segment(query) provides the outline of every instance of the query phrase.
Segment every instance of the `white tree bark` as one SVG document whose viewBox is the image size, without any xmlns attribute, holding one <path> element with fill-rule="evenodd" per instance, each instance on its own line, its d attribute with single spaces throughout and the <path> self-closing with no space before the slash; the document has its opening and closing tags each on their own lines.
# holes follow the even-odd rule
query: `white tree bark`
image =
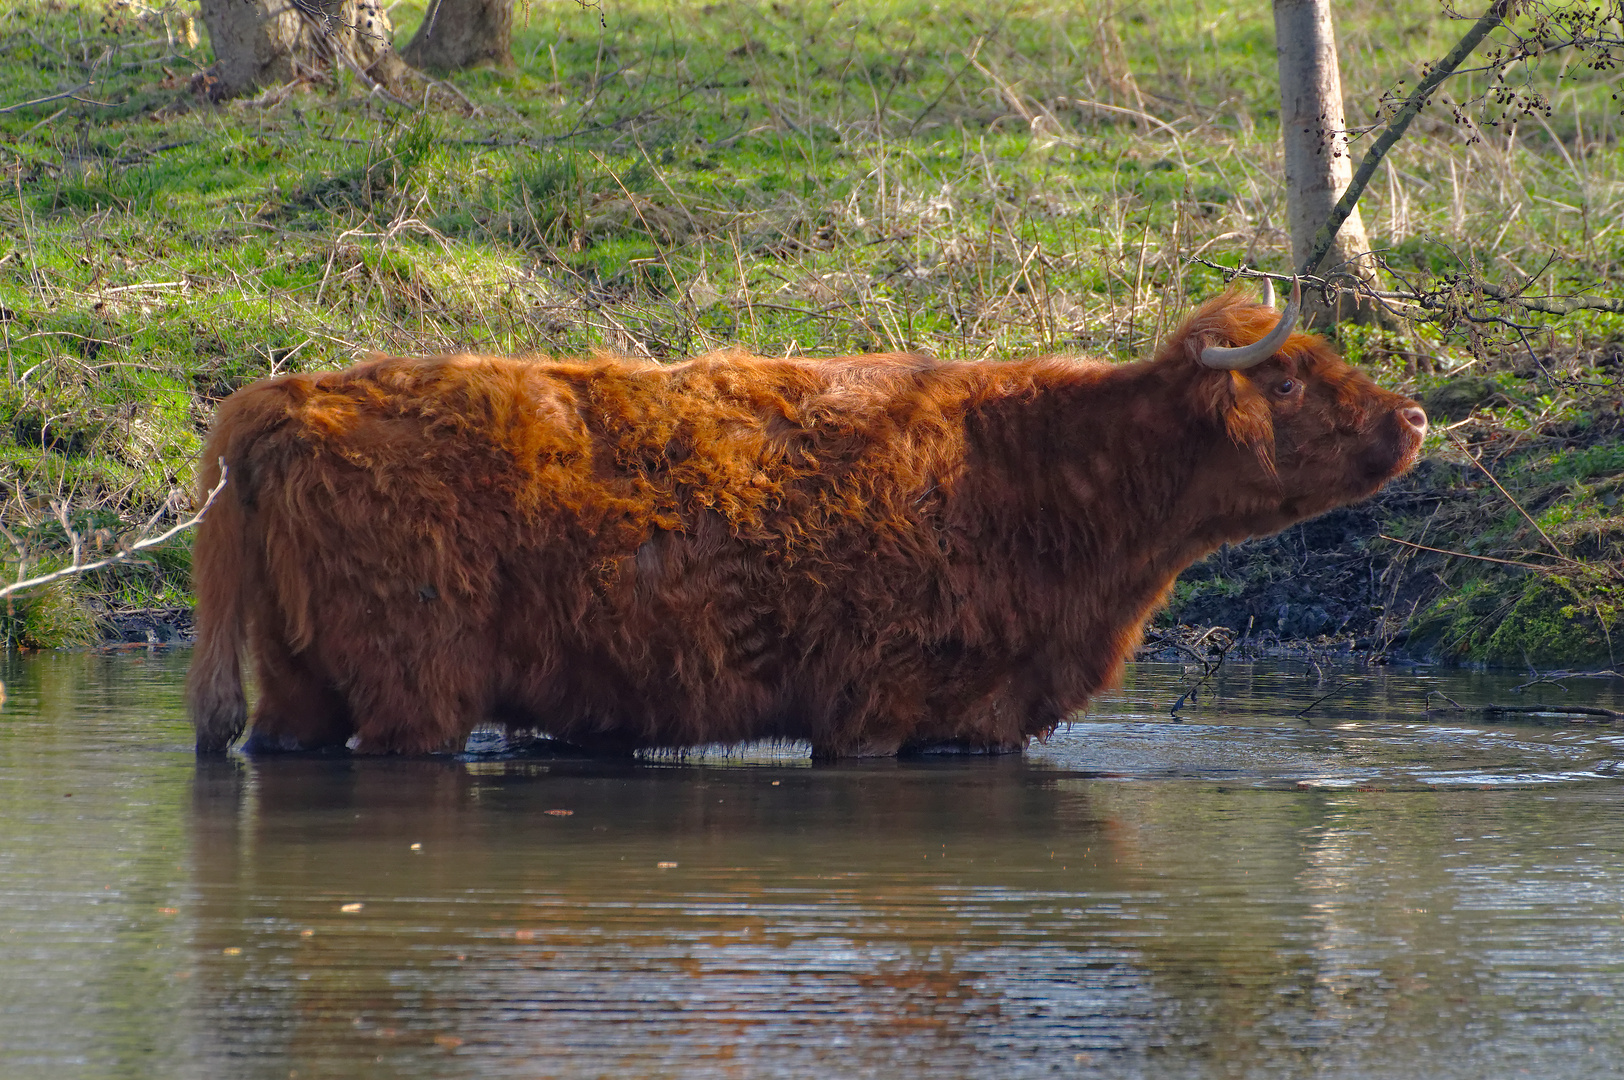
<svg viewBox="0 0 1624 1080">
<path fill-rule="evenodd" d="M 209 96 L 220 99 L 286 83 L 303 75 L 326 75 L 337 67 L 347 67 L 389 90 L 396 91 L 408 70 L 393 49 L 391 23 L 380 0 L 201 0 L 202 15 L 217 62 L 210 70 Z"/>
<path fill-rule="evenodd" d="M 1273 0 L 1277 47 L 1285 173 L 1294 268 L 1300 270 L 1310 254 L 1316 232 L 1325 223 L 1354 174 L 1349 152 L 1337 54 L 1329 0 Z M 1339 231 L 1331 251 L 1322 262 L 1319 271 L 1327 276 L 1346 274 L 1369 284 L 1375 280 L 1364 228 L 1356 207 Z M 1351 293 L 1342 292 L 1329 312 L 1321 305 L 1305 303 L 1305 314 L 1311 322 L 1372 316 L 1372 304 L 1360 304 Z"/>
</svg>

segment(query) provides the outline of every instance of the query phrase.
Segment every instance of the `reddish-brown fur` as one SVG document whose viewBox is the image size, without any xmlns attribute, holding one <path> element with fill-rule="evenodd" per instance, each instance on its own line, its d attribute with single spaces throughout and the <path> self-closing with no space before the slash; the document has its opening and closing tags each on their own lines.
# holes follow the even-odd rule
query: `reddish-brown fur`
<svg viewBox="0 0 1624 1080">
<path fill-rule="evenodd" d="M 494 721 L 605 752 L 776 737 L 809 739 L 817 755 L 887 754 L 934 745 L 1018 750 L 1111 685 L 1178 572 L 1221 544 L 1268 532 L 1368 495 L 1413 463 L 1426 421 L 1413 402 L 1378 388 L 1317 338 L 1296 333 L 1279 353 L 1248 373 L 1209 370 L 1196 361 L 1202 345 L 1258 341 L 1278 316 L 1231 293 L 1204 304 L 1151 360 L 1122 366 L 1060 357 L 1003 363 L 941 363 L 907 354 L 794 361 L 721 353 L 667 366 L 617 359 L 565 362 L 480 358 L 376 359 L 345 371 L 271 378 L 234 394 L 220 409 L 199 486 L 210 491 L 225 460 L 229 482 L 201 524 L 194 551 L 200 635 L 188 686 L 200 752 L 224 751 L 247 717 L 237 658 L 246 643 L 259 678 L 250 749 L 356 746 L 363 752 L 432 752 L 457 747 L 475 725 Z"/>
</svg>

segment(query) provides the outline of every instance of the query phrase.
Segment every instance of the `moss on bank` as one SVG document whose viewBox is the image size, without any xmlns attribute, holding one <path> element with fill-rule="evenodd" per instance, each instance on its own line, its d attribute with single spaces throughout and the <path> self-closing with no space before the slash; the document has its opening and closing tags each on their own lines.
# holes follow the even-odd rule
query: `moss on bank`
<svg viewBox="0 0 1624 1080">
<path fill-rule="evenodd" d="M 1442 594 L 1412 621 L 1407 642 L 1409 652 L 1446 659 L 1475 661 L 1502 666 L 1548 669 L 1601 668 L 1616 666 L 1620 650 L 1624 652 L 1624 627 L 1614 589 L 1608 584 L 1593 582 L 1578 584 L 1568 577 L 1523 575 L 1491 581 L 1480 579 L 1470 591 Z"/>
</svg>

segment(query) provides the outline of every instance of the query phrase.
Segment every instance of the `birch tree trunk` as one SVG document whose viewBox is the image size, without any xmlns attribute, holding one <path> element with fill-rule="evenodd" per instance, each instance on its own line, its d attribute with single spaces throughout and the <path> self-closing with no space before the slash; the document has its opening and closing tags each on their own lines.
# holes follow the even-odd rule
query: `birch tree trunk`
<svg viewBox="0 0 1624 1080">
<path fill-rule="evenodd" d="M 503 66 L 512 66 L 511 43 L 513 0 L 431 0 L 423 22 L 402 53 L 407 62 L 418 68 L 439 71 L 455 70 L 487 62 Z"/>
<path fill-rule="evenodd" d="M 1311 251 L 1317 230 L 1325 223 L 1354 174 L 1347 139 L 1337 53 L 1329 0 L 1274 0 L 1284 157 L 1294 269 L 1301 270 Z M 1356 207 L 1339 231 L 1331 251 L 1321 263 L 1321 272 L 1328 277 L 1343 275 L 1374 286 L 1375 280 L 1373 262 L 1362 223 Z M 1306 320 L 1318 326 L 1339 320 L 1372 321 L 1376 305 L 1342 289 L 1328 310 L 1317 295 L 1304 297 Z"/>
<path fill-rule="evenodd" d="M 392 93 L 401 93 L 412 73 L 392 47 L 392 26 L 381 0 L 201 0 L 202 17 L 217 61 L 206 75 L 209 95 L 217 100 L 287 83 L 299 77 L 323 77 L 345 67 Z"/>
</svg>

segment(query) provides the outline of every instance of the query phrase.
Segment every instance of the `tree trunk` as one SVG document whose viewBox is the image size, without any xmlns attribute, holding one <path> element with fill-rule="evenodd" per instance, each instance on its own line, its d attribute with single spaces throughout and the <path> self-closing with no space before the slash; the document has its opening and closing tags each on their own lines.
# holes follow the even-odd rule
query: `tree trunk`
<svg viewBox="0 0 1624 1080">
<path fill-rule="evenodd" d="M 410 71 L 392 47 L 392 26 L 380 0 L 201 0 L 202 15 L 217 60 L 203 80 L 210 97 L 218 100 L 308 77 L 330 76 L 337 68 L 346 67 L 395 94 L 405 88 Z"/>
<path fill-rule="evenodd" d="M 506 67 L 513 64 L 511 50 L 512 0 L 431 0 L 422 25 L 402 52 L 403 57 L 414 66 L 428 70 L 443 71 L 460 69 L 487 62 Z"/>
<path fill-rule="evenodd" d="M 1315 235 L 1328 218 L 1353 175 L 1346 130 L 1337 53 L 1329 0 L 1273 0 L 1277 45 L 1282 134 L 1294 268 L 1301 270 L 1312 248 Z M 1374 287 L 1374 268 L 1361 218 L 1356 207 L 1339 231 L 1331 251 L 1320 265 L 1326 277 L 1345 276 Z M 1378 308 L 1370 300 L 1360 301 L 1352 291 L 1339 290 L 1328 309 L 1317 294 L 1305 297 L 1305 319 L 1316 326 L 1346 319 L 1363 322 L 1373 321 Z"/>
</svg>

